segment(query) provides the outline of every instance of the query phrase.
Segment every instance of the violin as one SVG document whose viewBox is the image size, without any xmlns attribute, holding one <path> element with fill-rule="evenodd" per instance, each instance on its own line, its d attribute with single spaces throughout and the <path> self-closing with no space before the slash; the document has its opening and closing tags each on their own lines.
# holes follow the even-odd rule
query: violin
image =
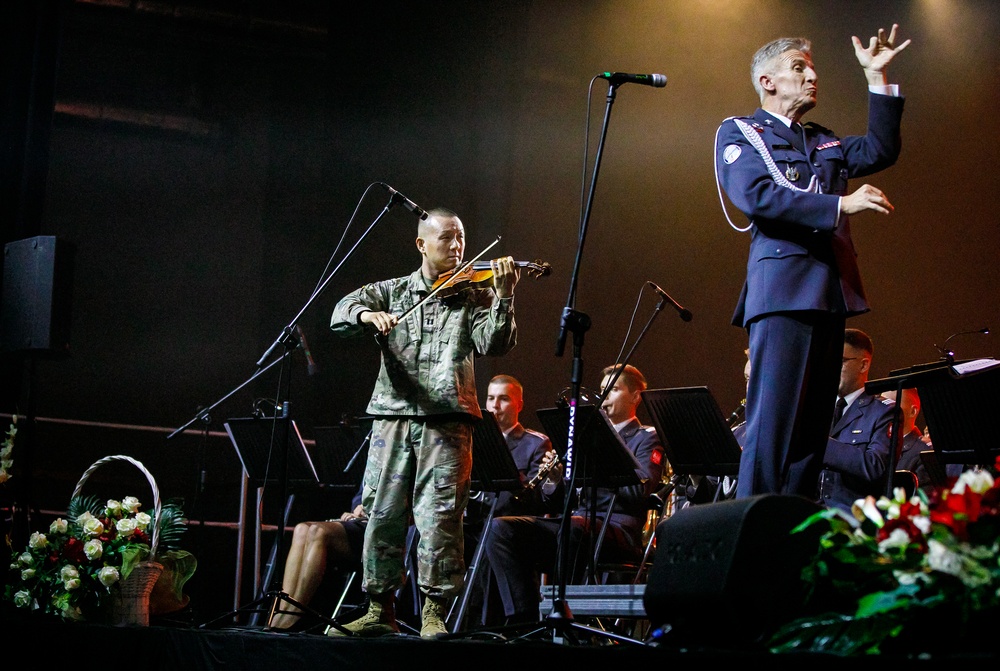
<svg viewBox="0 0 1000 671">
<path fill-rule="evenodd" d="M 498 236 L 495 240 L 472 259 L 456 269 L 441 275 L 435 281 L 429 293 L 423 298 L 397 318 L 397 323 L 402 320 L 432 297 L 439 296 L 443 297 L 454 295 L 466 289 L 491 287 L 493 283 L 493 275 L 491 261 L 480 261 L 487 251 L 500 242 L 502 237 Z M 548 263 L 540 262 L 520 262 L 514 261 L 515 266 L 519 268 L 527 268 L 529 273 L 536 277 L 544 276 L 550 274 L 551 268 Z"/>
<path fill-rule="evenodd" d="M 431 291 L 441 298 L 452 296 L 468 289 L 489 288 L 493 286 L 493 273 L 490 261 L 476 261 L 463 267 L 441 274 L 434 283 Z M 551 272 L 550 263 L 537 260 L 533 262 L 525 261 L 514 261 L 515 267 L 526 269 L 530 276 L 537 277 L 548 276 Z"/>
</svg>

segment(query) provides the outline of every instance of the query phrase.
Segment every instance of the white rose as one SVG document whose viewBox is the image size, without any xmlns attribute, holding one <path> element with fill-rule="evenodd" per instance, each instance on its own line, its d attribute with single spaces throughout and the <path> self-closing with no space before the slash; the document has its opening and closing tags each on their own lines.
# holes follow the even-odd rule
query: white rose
<svg viewBox="0 0 1000 671">
<path fill-rule="evenodd" d="M 25 551 L 18 556 L 18 564 L 21 566 L 31 566 L 35 563 L 35 559 L 33 555 L 29 552 Z M 11 567 L 14 568 L 14 566 Z"/>
<path fill-rule="evenodd" d="M 124 499 L 121 503 L 121 508 L 129 513 L 133 514 L 137 512 L 141 505 L 138 499 L 133 496 L 129 496 Z"/>
<path fill-rule="evenodd" d="M 127 537 L 133 535 L 137 528 L 137 521 L 133 518 L 125 518 L 117 521 L 116 524 L 116 528 L 121 535 Z"/>
<path fill-rule="evenodd" d="M 974 493 L 981 495 L 993 487 L 994 483 L 993 477 L 986 469 L 981 470 L 972 470 L 962 473 L 959 480 L 964 482 Z"/>
<path fill-rule="evenodd" d="M 30 535 L 28 546 L 33 549 L 45 549 L 48 545 L 48 541 L 46 536 L 38 532 L 34 532 Z"/>
<path fill-rule="evenodd" d="M 141 512 L 136 514 L 135 518 L 138 528 L 144 530 L 148 528 L 152 520 L 152 519 L 146 512 Z"/>
<path fill-rule="evenodd" d="M 889 549 L 896 548 L 905 548 L 910 542 L 909 535 L 902 529 L 896 528 L 891 532 L 889 536 L 878 544 L 879 551 L 884 552 Z"/>
<path fill-rule="evenodd" d="M 94 515 L 89 511 L 85 511 L 85 512 L 79 515 L 75 520 L 77 524 L 81 526 L 85 526 L 86 522 L 91 519 L 94 519 Z"/>
<path fill-rule="evenodd" d="M 108 499 L 106 506 L 106 515 L 113 517 L 119 517 L 122 512 L 122 505 L 120 501 L 112 499 Z"/>
<path fill-rule="evenodd" d="M 100 569 L 98 576 L 99 581 L 105 586 L 109 587 L 120 579 L 119 571 L 115 567 L 109 566 L 105 566 Z"/>
<path fill-rule="evenodd" d="M 62 518 L 58 518 L 52 522 L 49 529 L 49 533 L 53 534 L 66 533 L 68 528 L 68 524 L 66 520 Z"/>
<path fill-rule="evenodd" d="M 80 578 L 71 578 L 71 579 L 63 581 L 63 586 L 67 591 L 71 591 L 79 588 L 81 584 Z"/>
<path fill-rule="evenodd" d="M 84 545 L 84 553 L 89 560 L 95 560 L 100 558 L 103 554 L 103 544 L 99 539 L 95 538 L 87 541 Z"/>
<path fill-rule="evenodd" d="M 75 578 L 79 578 L 79 573 L 78 569 L 74 565 L 66 564 L 61 568 L 60 573 L 60 579 L 64 581 Z"/>
<path fill-rule="evenodd" d="M 26 590 L 20 590 L 14 594 L 14 603 L 17 608 L 24 608 L 29 607 L 32 601 L 30 592 Z"/>
<path fill-rule="evenodd" d="M 98 518 L 92 516 L 83 523 L 83 529 L 88 535 L 94 537 L 99 536 L 104 533 L 105 529 L 104 526 Z"/>
<path fill-rule="evenodd" d="M 21 580 L 26 581 L 31 580 L 35 575 L 36 572 L 34 568 L 27 568 L 21 571 Z"/>
<path fill-rule="evenodd" d="M 957 576 L 960 575 L 962 567 L 962 558 L 939 541 L 929 538 L 928 545 L 927 564 L 931 569 Z"/>
</svg>

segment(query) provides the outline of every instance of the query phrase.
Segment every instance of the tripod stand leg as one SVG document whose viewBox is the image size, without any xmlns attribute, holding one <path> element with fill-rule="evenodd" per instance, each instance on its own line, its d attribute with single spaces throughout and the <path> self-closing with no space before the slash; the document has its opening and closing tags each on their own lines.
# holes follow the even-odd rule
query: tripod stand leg
<svg viewBox="0 0 1000 671">
<path fill-rule="evenodd" d="M 466 575 L 462 593 L 455 605 L 457 610 L 452 626 L 452 632 L 459 631 L 462 627 L 465 619 L 466 611 L 471 594 L 485 550 L 485 545 L 499 498 L 499 493 L 496 493 L 487 516 L 484 522 L 479 541 Z"/>
<path fill-rule="evenodd" d="M 271 548 L 265 571 L 263 584 L 270 587 L 273 578 L 275 566 L 278 560 L 277 554 L 278 548 L 282 545 L 281 540 L 281 536 L 287 526 L 295 496 L 293 493 L 287 497 L 280 528 L 276 529 L 276 536 Z M 258 612 L 251 617 L 250 625 L 257 625 L 259 621 Z M 272 610 L 267 619 L 267 626 L 269 626 L 274 614 Z M 257 560 L 259 565 L 259 543 L 257 549 Z M 269 589 L 268 593 L 275 591 Z"/>
<path fill-rule="evenodd" d="M 266 612 L 267 618 L 264 631 L 282 631 L 269 627 L 275 614 L 280 613 L 297 614 L 301 617 L 310 616 L 348 635 L 352 635 L 350 631 L 334 620 L 295 600 L 282 591 L 275 591 L 266 594 L 260 598 L 236 610 L 213 619 L 200 625 L 199 629 L 208 629 L 213 625 L 226 619 L 232 619 L 242 612 L 250 612 L 255 618 Z M 280 606 L 284 603 L 293 606 L 299 611 L 282 610 Z"/>
</svg>

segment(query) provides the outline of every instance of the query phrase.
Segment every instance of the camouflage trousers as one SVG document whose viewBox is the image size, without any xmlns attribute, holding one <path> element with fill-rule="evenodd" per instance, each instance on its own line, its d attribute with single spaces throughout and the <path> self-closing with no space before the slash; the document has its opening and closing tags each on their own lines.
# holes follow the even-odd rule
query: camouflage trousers
<svg viewBox="0 0 1000 671">
<path fill-rule="evenodd" d="M 431 418 L 376 419 L 373 424 L 365 473 L 362 503 L 369 516 L 363 547 L 363 585 L 368 594 L 381 594 L 399 589 L 406 579 L 405 555 L 407 531 L 412 519 L 419 537 L 416 552 L 416 579 L 423 593 L 431 596 L 454 597 L 462 590 L 465 575 L 463 517 L 469 498 L 472 461 L 472 424 L 458 421 L 435 421 Z"/>
</svg>

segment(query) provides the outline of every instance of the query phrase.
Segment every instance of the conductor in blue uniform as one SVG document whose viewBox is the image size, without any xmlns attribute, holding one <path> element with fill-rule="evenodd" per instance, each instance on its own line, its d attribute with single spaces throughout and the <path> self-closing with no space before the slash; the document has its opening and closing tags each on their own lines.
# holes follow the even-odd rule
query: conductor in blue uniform
<svg viewBox="0 0 1000 671">
<path fill-rule="evenodd" d="M 857 36 L 852 37 L 855 54 L 868 82 L 869 117 L 866 135 L 841 137 L 817 123 L 798 124 L 803 115 L 817 105 L 817 79 L 809 41 L 803 38 L 781 38 L 764 45 L 753 57 L 750 74 L 762 104 L 752 117 L 730 117 L 721 124 L 716 137 L 716 176 L 727 197 L 749 220 L 745 227 L 732 226 L 751 233 L 746 278 L 732 322 L 748 331 L 752 376 L 747 395 L 747 425 L 736 494 L 737 498 L 770 493 L 801 495 L 814 500 L 837 392 L 847 318 L 868 311 L 850 232 L 849 215 L 871 212 L 888 215 L 894 208 L 882 191 L 867 182 L 849 193 L 848 179 L 868 176 L 894 164 L 900 152 L 903 100 L 896 85 L 889 85 L 885 68 L 911 41 L 896 44 L 897 24 L 887 33 L 881 28 L 866 48 Z"/>
</svg>

